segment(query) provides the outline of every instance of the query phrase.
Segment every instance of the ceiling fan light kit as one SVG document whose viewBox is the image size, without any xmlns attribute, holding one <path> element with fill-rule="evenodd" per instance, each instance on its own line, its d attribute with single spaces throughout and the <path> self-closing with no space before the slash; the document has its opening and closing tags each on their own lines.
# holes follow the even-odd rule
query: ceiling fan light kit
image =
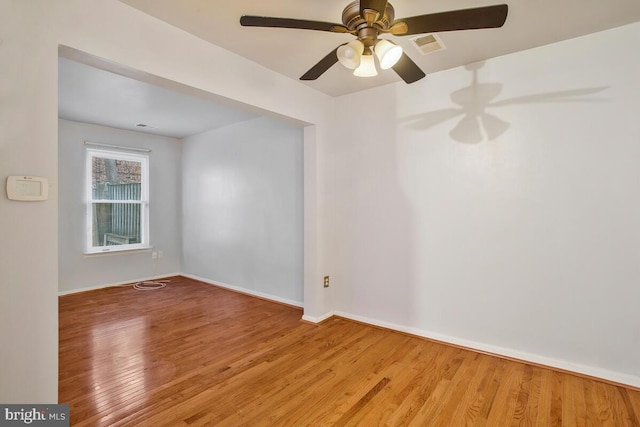
<svg viewBox="0 0 640 427">
<path fill-rule="evenodd" d="M 377 71 L 375 67 L 375 62 L 370 47 L 367 47 L 365 53 L 365 45 L 359 40 L 355 40 L 339 47 L 336 53 L 339 61 L 342 65 L 349 69 L 355 70 L 354 75 L 360 77 L 371 77 L 377 75 Z M 385 70 L 394 66 L 398 61 L 402 55 L 403 51 L 401 47 L 387 40 L 382 39 L 377 41 L 374 50 L 375 54 L 378 59 L 381 69 Z"/>
<path fill-rule="evenodd" d="M 387 0 L 355 0 L 346 6 L 342 14 L 342 24 L 296 19 L 264 17 L 245 15 L 240 18 L 241 26 L 269 27 L 299 29 L 352 34 L 358 38 L 354 41 L 338 46 L 304 74 L 300 80 L 315 80 L 330 68 L 338 61 L 347 68 L 355 70 L 353 74 L 360 77 L 368 77 L 377 75 L 374 52 L 382 70 L 392 68 L 408 85 L 426 76 L 424 73 L 399 46 L 386 39 L 379 39 L 380 34 L 389 34 L 395 36 L 402 36 L 451 31 L 494 28 L 503 26 L 508 13 L 508 6 L 504 4 L 429 14 L 395 20 L 395 10 Z"/>
<path fill-rule="evenodd" d="M 337 56 L 340 63 L 347 68 L 352 69 L 356 69 L 360 64 L 361 57 L 364 51 L 364 44 L 358 40 L 354 40 L 339 47 L 337 51 Z"/>
<path fill-rule="evenodd" d="M 373 77 L 378 75 L 378 73 L 375 65 L 374 56 L 370 53 L 368 54 L 364 54 L 361 58 L 360 65 L 354 70 L 353 75 L 359 77 Z"/>
<path fill-rule="evenodd" d="M 399 46 L 385 39 L 380 39 L 377 43 L 375 47 L 375 52 L 380 64 L 380 68 L 384 70 L 391 68 L 398 62 L 403 53 L 403 49 Z"/>
</svg>

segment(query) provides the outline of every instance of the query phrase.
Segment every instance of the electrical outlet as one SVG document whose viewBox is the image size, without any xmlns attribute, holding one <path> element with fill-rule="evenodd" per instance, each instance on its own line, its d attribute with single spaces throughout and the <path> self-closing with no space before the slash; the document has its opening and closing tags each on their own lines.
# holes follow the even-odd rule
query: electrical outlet
<svg viewBox="0 0 640 427">
<path fill-rule="evenodd" d="M 158 258 L 158 253 L 155 251 L 153 251 L 152 254 L 152 259 L 154 259 L 154 260 Z"/>
<path fill-rule="evenodd" d="M 329 286 L 329 281 L 330 277 L 328 276 L 324 276 L 324 280 L 323 284 L 324 288 L 328 288 Z"/>
</svg>

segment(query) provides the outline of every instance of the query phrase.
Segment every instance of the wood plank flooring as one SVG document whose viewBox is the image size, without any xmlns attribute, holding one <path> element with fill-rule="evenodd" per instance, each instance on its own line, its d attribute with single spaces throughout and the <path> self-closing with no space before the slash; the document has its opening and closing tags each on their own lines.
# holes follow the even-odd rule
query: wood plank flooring
<svg viewBox="0 0 640 427">
<path fill-rule="evenodd" d="M 318 326 L 300 321 L 301 310 L 225 290 L 181 277 L 173 277 L 166 288 L 153 291 L 138 291 L 125 286 L 60 296 L 59 402 L 70 404 L 72 425 L 81 426 L 379 426 L 640 426 L 640 392 L 633 390 L 461 349 L 335 317 Z"/>
</svg>

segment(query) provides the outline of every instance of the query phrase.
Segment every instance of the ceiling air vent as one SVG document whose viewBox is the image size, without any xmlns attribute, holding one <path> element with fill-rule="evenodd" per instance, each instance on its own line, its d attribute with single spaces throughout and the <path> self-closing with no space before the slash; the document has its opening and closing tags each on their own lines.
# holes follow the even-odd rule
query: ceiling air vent
<svg viewBox="0 0 640 427">
<path fill-rule="evenodd" d="M 158 127 L 143 123 L 139 123 L 135 125 L 136 127 L 148 129 L 154 130 L 158 129 Z"/>
<path fill-rule="evenodd" d="M 423 55 L 429 54 L 435 52 L 446 49 L 446 47 L 440 39 L 436 34 L 424 34 L 410 40 Z"/>
</svg>

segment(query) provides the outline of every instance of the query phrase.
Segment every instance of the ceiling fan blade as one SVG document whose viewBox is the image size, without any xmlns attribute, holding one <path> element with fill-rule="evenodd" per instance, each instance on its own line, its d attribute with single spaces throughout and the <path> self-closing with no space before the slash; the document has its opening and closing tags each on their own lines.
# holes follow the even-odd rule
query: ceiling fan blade
<svg viewBox="0 0 640 427">
<path fill-rule="evenodd" d="M 333 50 L 322 59 L 302 76 L 301 75 L 300 80 L 315 80 L 319 77 L 335 64 L 338 60 L 337 53 L 338 48 L 343 45 L 340 45 Z"/>
<path fill-rule="evenodd" d="M 393 25 L 403 22 L 407 25 L 406 32 L 396 34 L 398 35 L 410 35 L 426 33 L 475 29 L 490 28 L 497 28 L 502 26 L 506 19 L 508 11 L 508 4 L 497 5 L 468 9 L 451 11 L 405 18 L 394 21 Z"/>
<path fill-rule="evenodd" d="M 240 18 L 240 23 L 242 26 L 286 28 L 325 31 L 340 33 L 349 33 L 348 28 L 341 24 L 330 23 L 326 22 L 305 20 L 284 18 L 265 17 L 244 15 Z"/>
<path fill-rule="evenodd" d="M 395 72 L 408 84 L 410 84 L 421 79 L 425 77 L 426 75 L 404 52 L 399 61 L 392 67 Z"/>
</svg>

